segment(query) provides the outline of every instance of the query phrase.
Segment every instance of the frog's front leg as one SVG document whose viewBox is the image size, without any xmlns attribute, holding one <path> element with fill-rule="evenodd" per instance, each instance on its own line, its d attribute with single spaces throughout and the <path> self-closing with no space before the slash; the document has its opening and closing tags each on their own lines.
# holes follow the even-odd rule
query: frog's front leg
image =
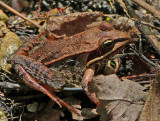
<svg viewBox="0 0 160 121">
<path fill-rule="evenodd" d="M 8 60 L 11 63 L 15 65 L 15 69 L 16 71 L 26 84 L 33 88 L 42 92 L 46 94 L 47 95 L 61 107 L 62 107 L 61 104 L 78 115 L 79 115 L 75 109 L 70 106 L 62 100 L 59 98 L 54 94 L 53 95 L 53 90 L 47 85 L 49 85 L 55 89 L 55 90 L 59 90 L 62 89 L 66 82 L 65 81 L 63 78 L 63 74 L 56 72 L 56 74 L 52 72 L 49 68 L 43 65 L 42 63 L 38 62 L 37 62 L 33 59 L 26 56 L 20 55 L 11 55 Z"/>
<path fill-rule="evenodd" d="M 93 102 L 99 106 L 101 104 L 98 98 L 97 98 L 95 93 L 91 93 L 89 90 L 88 83 L 92 81 L 94 75 L 95 69 L 95 67 L 89 67 L 91 68 L 87 68 L 87 70 L 86 70 L 82 80 L 82 86 L 86 94 L 92 102 Z"/>
</svg>

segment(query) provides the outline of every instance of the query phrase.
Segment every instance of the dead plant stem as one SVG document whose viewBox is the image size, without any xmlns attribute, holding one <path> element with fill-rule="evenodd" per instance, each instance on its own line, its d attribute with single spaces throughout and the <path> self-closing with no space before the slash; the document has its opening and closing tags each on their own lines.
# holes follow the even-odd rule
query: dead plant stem
<svg viewBox="0 0 160 121">
<path fill-rule="evenodd" d="M 154 7 L 150 5 L 142 0 L 131 0 L 142 7 L 147 10 L 147 11 L 151 13 L 160 20 L 160 11 L 158 10 Z"/>
<path fill-rule="evenodd" d="M 42 0 L 39 0 L 38 13 L 39 18 L 40 16 L 41 6 Z"/>
<path fill-rule="evenodd" d="M 38 24 L 29 19 L 23 15 L 12 8 L 6 4 L 1 1 L 0 2 L 1 7 L 2 6 L 11 12 L 26 20 L 27 21 L 28 21 L 34 25 L 38 28 L 40 28 L 42 27 Z"/>
</svg>

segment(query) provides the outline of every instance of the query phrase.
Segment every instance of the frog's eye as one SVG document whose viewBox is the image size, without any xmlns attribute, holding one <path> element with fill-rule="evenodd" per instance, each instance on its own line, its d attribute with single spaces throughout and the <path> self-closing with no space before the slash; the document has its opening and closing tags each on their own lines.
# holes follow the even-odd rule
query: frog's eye
<svg viewBox="0 0 160 121">
<path fill-rule="evenodd" d="M 111 39 L 107 39 L 109 40 L 105 40 L 102 44 L 101 46 L 103 49 L 108 48 L 112 46 L 113 46 L 113 40 Z"/>
</svg>

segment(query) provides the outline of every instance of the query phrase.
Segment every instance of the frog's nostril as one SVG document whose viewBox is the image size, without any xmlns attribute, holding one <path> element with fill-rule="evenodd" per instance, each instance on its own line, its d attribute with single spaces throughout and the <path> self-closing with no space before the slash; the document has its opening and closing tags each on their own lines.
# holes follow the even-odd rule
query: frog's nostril
<svg viewBox="0 0 160 121">
<path fill-rule="evenodd" d="M 112 25 L 107 22 L 102 22 L 99 27 L 100 29 L 100 30 L 104 31 L 108 31 L 113 30 L 113 29 Z"/>
</svg>

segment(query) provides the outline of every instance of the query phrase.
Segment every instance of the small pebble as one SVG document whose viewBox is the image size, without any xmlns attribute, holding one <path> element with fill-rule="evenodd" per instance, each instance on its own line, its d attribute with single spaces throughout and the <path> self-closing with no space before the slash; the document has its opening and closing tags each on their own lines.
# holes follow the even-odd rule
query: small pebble
<svg viewBox="0 0 160 121">
<path fill-rule="evenodd" d="M 88 6 L 92 6 L 93 5 L 93 1 L 90 1 L 88 4 Z"/>
<path fill-rule="evenodd" d="M 102 4 L 102 8 L 107 8 L 108 6 L 107 2 L 105 1 L 103 1 Z"/>
<path fill-rule="evenodd" d="M 58 8 L 63 8 L 64 7 L 62 3 L 60 2 L 58 2 Z"/>
<path fill-rule="evenodd" d="M 30 112 L 36 112 L 38 107 L 38 102 L 33 102 L 32 104 L 28 104 L 27 106 L 27 110 Z"/>
</svg>

